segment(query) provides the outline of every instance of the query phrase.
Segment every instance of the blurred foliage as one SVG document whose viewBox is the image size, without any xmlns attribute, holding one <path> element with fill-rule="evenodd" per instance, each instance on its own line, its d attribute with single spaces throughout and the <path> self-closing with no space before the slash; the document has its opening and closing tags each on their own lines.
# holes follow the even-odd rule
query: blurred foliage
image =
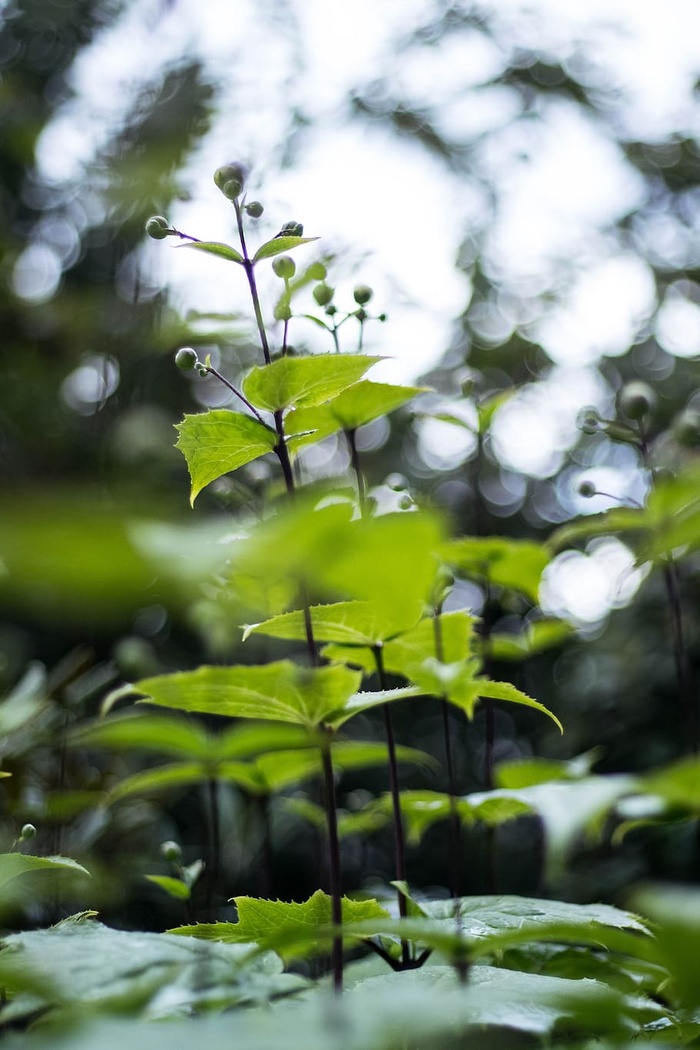
<svg viewBox="0 0 700 1050">
<path fill-rule="evenodd" d="M 3 733 L 3 839 L 8 849 L 24 819 L 40 823 L 37 851 L 88 858 L 103 915 L 120 924 L 159 929 L 182 921 L 182 908 L 141 877 L 156 864 L 157 842 L 177 837 L 191 861 L 207 850 L 210 801 L 198 768 L 194 792 L 181 784 L 167 797 L 107 808 L 95 804 L 105 791 L 144 770 L 141 755 L 67 748 L 66 738 L 119 682 L 231 658 L 250 607 L 269 617 L 286 607 L 290 594 L 253 578 L 227 607 L 220 602 L 218 542 L 242 524 L 258 538 L 243 554 L 276 571 L 258 525 L 263 499 L 277 495 L 266 461 L 254 463 L 203 491 L 192 528 L 186 509 L 187 474 L 170 425 L 207 400 L 172 367 L 172 352 L 184 344 L 219 350 L 235 372 L 251 360 L 248 339 L 227 317 L 181 318 L 158 286 L 143 246 L 143 220 L 188 195 L 183 169 L 221 118 L 217 81 L 199 58 L 150 69 L 126 91 L 123 111 L 74 178 L 55 177 L 37 157 L 42 138 L 74 96 L 72 71 L 84 51 L 122 17 L 128 6 L 105 0 L 14 0 L 0 13 L 0 319 L 4 376 L 0 426 L 0 469 L 8 506 L 1 519 L 0 681 L 8 695 L 1 708 Z M 687 406 L 698 408 L 698 355 L 676 356 L 659 342 L 655 318 L 666 301 L 700 302 L 699 212 L 700 152 L 692 129 L 673 127 L 647 141 L 625 122 L 624 98 L 587 39 L 535 49 L 523 27 L 503 20 L 495 3 L 435 3 L 434 15 L 394 42 L 380 79 L 357 86 L 348 101 L 349 120 L 399 136 L 443 166 L 476 204 L 456 263 L 470 290 L 441 364 L 427 375 L 419 413 L 399 409 L 381 429 L 360 428 L 371 495 L 384 510 L 403 498 L 446 510 L 455 529 L 455 569 L 465 571 L 453 598 L 481 617 L 487 670 L 555 711 L 568 728 L 565 736 L 516 707 L 478 710 L 454 760 L 462 796 L 482 791 L 491 721 L 495 726 L 497 762 L 529 758 L 535 751 L 561 763 L 599 744 L 598 774 L 642 773 L 685 752 L 688 731 L 680 715 L 662 572 L 650 573 L 629 605 L 549 641 L 535 597 L 552 529 L 589 510 L 576 492 L 580 479 L 607 469 L 638 481 L 624 490 L 645 495 L 649 472 L 638 447 L 577 430 L 573 418 L 549 468 L 524 476 L 503 458 L 494 434 L 512 408 L 528 408 L 523 425 L 557 397 L 557 364 L 542 345 L 539 323 L 561 307 L 592 259 L 631 254 L 649 270 L 656 298 L 624 351 L 594 361 L 602 415 L 612 417 L 615 392 L 629 379 L 647 380 L 659 395 L 648 441 L 655 470 L 693 465 L 698 449 L 680 442 L 672 424 Z M 590 234 L 578 257 L 554 257 L 527 281 L 509 271 L 494 234 L 507 220 L 509 178 L 526 142 L 534 152 L 561 106 L 598 130 L 642 189 L 632 204 Z M 304 898 L 318 884 L 318 834 L 298 813 L 316 800 L 313 789 L 266 804 L 228 782 L 217 784 L 217 806 L 237 833 L 224 843 L 215 904 L 229 918 L 231 893 L 258 891 L 265 863 L 277 893 Z M 633 880 L 649 876 L 690 881 L 700 869 L 694 825 L 681 822 L 662 830 L 634 828 L 614 854 L 606 837 L 573 841 L 563 887 L 573 900 L 611 899 Z M 494 839 L 496 863 L 464 863 L 463 891 L 536 892 L 545 850 L 536 818 L 523 815 L 492 832 L 476 822 L 465 829 L 466 854 L 485 858 Z M 497 66 L 475 83 L 468 66 L 449 99 L 409 89 L 412 62 L 436 60 L 466 33 L 497 52 Z M 391 871 L 391 844 L 380 832 L 342 844 L 348 888 L 369 888 Z M 440 711 L 410 700 L 396 711 L 397 737 L 443 760 Z M 678 584 L 691 672 L 697 682 L 699 638 L 697 554 L 681 562 Z M 439 827 L 425 831 L 426 848 L 411 854 L 411 878 L 418 886 L 444 885 L 447 839 Z M 386 790 L 383 772 L 346 770 L 338 787 L 348 815 L 359 816 Z M 423 428 L 432 421 L 472 436 L 469 452 L 436 467 L 427 455 Z M 446 106 L 459 103 L 471 117 L 496 96 L 507 102 L 505 118 L 460 134 L 446 130 Z M 502 586 L 496 559 L 504 540 L 521 542 L 521 587 Z M 308 142 L 309 123 L 299 111 L 287 115 L 286 162 Z M 401 773 L 406 789 L 445 791 L 441 777 L 412 766 Z M 402 577 L 386 546 L 370 551 L 379 586 Z M 256 633 L 244 657 L 255 662 L 289 650 Z M 357 716 L 357 737 L 376 741 L 382 734 L 373 714 Z M 314 532 L 286 547 L 280 560 L 309 558 Z M 59 917 L 68 906 L 49 902 L 42 916 L 19 909 L 17 924 Z M 329 455 L 331 465 L 348 463 L 339 439 Z M 583 551 L 594 558 L 597 538 L 583 536 Z M 236 139 L 236 113 L 226 141 Z"/>
</svg>

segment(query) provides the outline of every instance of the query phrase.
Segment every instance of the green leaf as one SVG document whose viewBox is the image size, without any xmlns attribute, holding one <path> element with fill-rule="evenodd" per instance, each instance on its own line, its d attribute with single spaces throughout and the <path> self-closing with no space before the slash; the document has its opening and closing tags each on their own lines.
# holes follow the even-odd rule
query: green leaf
<svg viewBox="0 0 700 1050">
<path fill-rule="evenodd" d="M 310 777 L 320 776 L 322 771 L 320 752 L 316 748 L 303 751 L 278 752 L 261 756 L 255 761 L 255 768 L 270 792 L 276 791 Z M 333 744 L 333 766 L 336 773 L 373 766 L 384 766 L 388 759 L 387 745 L 381 742 L 339 741 Z M 396 757 L 399 762 L 411 763 L 435 770 L 439 766 L 432 757 L 424 752 L 404 746 L 396 746 Z"/>
<path fill-rule="evenodd" d="M 159 714 L 151 714 L 141 711 L 135 712 L 130 710 L 112 717 L 81 726 L 70 734 L 68 741 L 72 746 L 97 746 L 120 750 L 144 750 L 191 759 L 207 759 L 211 754 L 212 738 L 202 726 L 191 720 Z"/>
<path fill-rule="evenodd" d="M 169 876 L 155 875 L 145 875 L 144 877 L 151 882 L 157 885 L 162 889 L 170 896 L 176 899 L 187 900 L 190 898 L 191 894 L 190 888 L 180 879 Z"/>
<path fill-rule="evenodd" d="M 57 856 L 40 857 L 15 853 L 0 854 L 0 890 L 4 889 L 11 881 L 19 877 L 33 872 L 46 871 L 58 872 L 67 871 L 84 875 L 90 876 L 89 871 L 77 862 L 67 857 Z"/>
<path fill-rule="evenodd" d="M 564 729 L 558 718 L 544 705 L 535 700 L 508 682 L 497 682 L 489 680 L 480 679 L 478 683 L 479 697 L 497 699 L 525 706 L 539 711 L 551 719 L 557 726 L 563 735 Z"/>
<path fill-rule="evenodd" d="M 356 715 L 400 700 L 418 697 L 424 695 L 423 690 L 416 686 L 407 686 L 407 687 L 375 691 L 365 691 L 356 693 L 334 712 L 328 716 L 328 723 L 337 729 Z"/>
<path fill-rule="evenodd" d="M 286 236 L 282 237 L 276 237 L 260 246 L 255 253 L 252 261 L 254 265 L 261 260 L 271 258 L 277 255 L 290 251 L 296 247 L 320 239 L 317 237 L 309 237 Z"/>
<path fill-rule="evenodd" d="M 251 792 L 256 793 L 263 787 L 254 767 L 247 763 L 226 761 L 211 765 L 198 762 L 186 762 L 164 765 L 138 772 L 126 778 L 111 788 L 106 797 L 106 804 L 111 805 L 128 797 L 146 795 L 187 787 L 214 779 L 230 781 Z"/>
<path fill-rule="evenodd" d="M 700 1005 L 700 969 L 697 964 L 700 951 L 700 892 L 697 888 L 676 885 L 672 887 L 648 885 L 637 890 L 632 897 L 633 906 L 653 920 L 660 961 L 668 969 L 672 980 L 664 986 L 664 992 L 677 1005 L 687 1010 L 696 1011 Z"/>
<path fill-rule="evenodd" d="M 442 553 L 445 560 L 457 573 L 484 583 L 523 593 L 536 605 L 538 599 L 539 587 L 542 574 L 551 557 L 546 547 L 532 542 L 498 537 L 467 537 L 452 540 L 445 544 Z"/>
<path fill-rule="evenodd" d="M 263 666 L 211 667 L 203 666 L 194 671 L 148 678 L 136 683 L 133 690 L 146 697 L 148 702 L 162 706 L 220 716 L 275 720 L 313 728 L 323 723 L 327 716 L 341 707 L 356 690 L 361 676 L 343 667 L 303 668 L 289 661 L 279 661 Z"/>
<path fill-rule="evenodd" d="M 322 404 L 356 382 L 370 368 L 383 358 L 359 355 L 343 356 L 333 354 L 304 357 L 282 357 L 268 365 L 253 368 L 243 381 L 243 391 L 247 399 L 256 407 L 274 412 L 294 407 L 312 407 Z"/>
<path fill-rule="evenodd" d="M 208 412 L 185 416 L 182 423 L 176 425 L 179 435 L 176 445 L 186 458 L 192 484 L 190 501 L 192 506 L 197 496 L 209 483 L 273 450 L 278 440 L 275 432 L 255 419 L 242 414 L 225 410 L 212 410 Z"/>
<path fill-rule="evenodd" d="M 574 629 L 564 621 L 543 619 L 530 623 L 522 634 L 508 634 L 492 633 L 486 641 L 486 648 L 491 658 L 500 661 L 516 661 L 527 659 L 562 643 L 571 637 Z"/>
<path fill-rule="evenodd" d="M 241 896 L 232 898 L 238 910 L 239 922 L 233 923 L 203 924 L 181 927 L 168 932 L 172 933 L 220 941 L 227 944 L 255 943 L 263 950 L 278 950 L 284 959 L 294 958 L 313 953 L 326 943 L 332 922 L 331 897 L 319 889 L 308 900 L 302 903 L 292 903 Z M 342 923 L 354 923 L 389 919 L 389 913 L 373 899 L 357 901 L 344 897 L 342 901 Z"/>
<path fill-rule="evenodd" d="M 37 716 L 47 705 L 47 679 L 46 670 L 42 664 L 36 662 L 29 665 L 23 676 L 10 693 L 0 701 L 0 737 L 6 737 L 11 733 L 22 728 L 26 723 Z M 5 776 L 11 775 L 5 772 Z"/>
<path fill-rule="evenodd" d="M 368 380 L 360 380 L 323 405 L 312 408 L 300 408 L 292 410 L 285 421 L 288 434 L 304 435 L 290 441 L 290 447 L 295 449 L 318 440 L 341 429 L 353 430 L 393 411 L 405 404 L 415 396 L 426 391 L 424 387 L 397 386 L 372 382 Z"/>
<path fill-rule="evenodd" d="M 0 954 L 0 982 L 16 996 L 0 1015 L 4 1019 L 28 1000 L 32 1010 L 43 1012 L 42 1022 L 48 1022 L 47 1009 L 60 1007 L 59 1017 L 76 1021 L 92 1010 L 135 1014 L 156 1019 L 247 1003 L 255 1003 L 294 991 L 306 983 L 293 976 L 282 974 L 280 961 L 268 954 L 252 960 L 246 950 L 232 944 L 208 944 L 163 934 L 113 930 L 91 920 L 61 923 L 49 929 L 24 932 L 3 938 L 7 949 Z M 23 992 L 26 986 L 34 987 L 31 996 Z M 53 1031 L 51 1042 L 54 1046 L 59 1035 Z M 43 983 L 43 995 L 36 994 Z M 168 1037 L 172 1046 L 172 1031 Z"/>
<path fill-rule="evenodd" d="M 244 260 L 240 252 L 231 246 L 223 242 L 186 241 L 173 246 L 179 248 L 188 248 L 208 254 L 230 261 L 241 264 Z"/>
<path fill-rule="evenodd" d="M 488 429 L 496 412 L 506 403 L 510 400 L 517 391 L 517 388 L 513 387 L 496 393 L 486 398 L 477 404 L 477 411 L 480 433 L 484 434 Z"/>
<path fill-rule="evenodd" d="M 309 610 L 313 626 L 314 637 L 319 642 L 335 642 L 347 645 L 371 647 L 378 645 L 413 625 L 419 620 L 422 610 L 422 603 L 417 603 L 413 609 L 396 609 L 392 618 L 374 603 L 358 601 L 348 601 L 322 605 L 314 605 Z M 306 637 L 306 623 L 304 611 L 299 610 L 279 615 L 261 623 L 244 626 L 243 641 L 254 633 L 258 633 L 273 637 L 303 641 Z"/>
<path fill-rule="evenodd" d="M 518 799 L 512 798 L 490 798 L 478 796 L 473 800 L 470 796 L 452 797 L 446 793 L 429 791 L 402 791 L 401 796 L 402 815 L 406 823 L 407 839 L 411 845 L 418 845 L 425 833 L 435 824 L 449 819 L 454 808 L 461 823 L 468 826 L 478 822 L 493 827 L 533 812 L 533 807 Z M 383 808 L 388 811 L 391 801 L 388 795 L 381 800 Z"/>
<path fill-rule="evenodd" d="M 693 813 L 700 813 L 700 761 L 696 756 L 682 759 L 652 773 L 639 778 L 640 788 L 663 799 L 670 804 L 683 807 Z"/>
<path fill-rule="evenodd" d="M 555 780 L 579 780 L 590 775 L 592 768 L 602 758 L 603 748 L 594 748 L 569 760 L 564 761 L 536 758 L 527 758 L 498 763 L 495 774 L 497 785 L 504 788 L 516 788 L 527 787 Z"/>
<path fill-rule="evenodd" d="M 572 546 L 582 540 L 601 535 L 611 535 L 642 530 L 648 525 L 646 509 L 626 508 L 615 508 L 599 514 L 593 514 L 566 524 L 556 530 L 548 539 L 547 545 L 551 551 L 555 553 Z"/>
</svg>

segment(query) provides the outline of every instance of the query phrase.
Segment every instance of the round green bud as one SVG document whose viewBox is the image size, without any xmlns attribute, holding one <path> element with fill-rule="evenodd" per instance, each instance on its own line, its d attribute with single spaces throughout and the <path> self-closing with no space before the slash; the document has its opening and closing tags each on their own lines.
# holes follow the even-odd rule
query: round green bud
<svg viewBox="0 0 700 1050">
<path fill-rule="evenodd" d="M 337 312 L 337 307 L 331 303 L 326 307 L 324 312 L 328 316 L 333 317 Z"/>
<path fill-rule="evenodd" d="M 175 356 L 175 362 L 177 367 L 184 371 L 188 371 L 192 370 L 197 366 L 198 358 L 195 350 L 189 347 L 183 347 L 178 350 Z"/>
<path fill-rule="evenodd" d="M 21 829 L 19 837 L 21 841 L 27 841 L 34 838 L 37 833 L 36 827 L 30 823 L 25 823 Z"/>
<path fill-rule="evenodd" d="M 173 863 L 178 864 L 182 861 L 182 850 L 179 844 L 172 840 L 167 840 L 160 844 L 160 852 L 162 857 L 166 860 Z"/>
<path fill-rule="evenodd" d="M 578 491 L 579 495 L 585 498 L 591 498 L 597 494 L 596 486 L 589 480 L 583 480 L 578 486 Z"/>
<path fill-rule="evenodd" d="M 362 308 L 355 311 L 355 315 L 360 322 L 366 321 L 368 316 L 367 312 Z"/>
<path fill-rule="evenodd" d="M 320 281 L 324 281 L 327 275 L 327 270 L 324 264 L 318 261 L 309 266 L 307 273 L 308 277 L 312 280 Z"/>
<path fill-rule="evenodd" d="M 205 377 L 209 374 L 208 370 L 206 366 L 202 366 L 198 369 L 200 377 Z"/>
<path fill-rule="evenodd" d="M 685 408 L 674 420 L 672 426 L 672 433 L 679 445 L 690 448 L 696 448 L 700 446 L 700 412 L 692 408 Z"/>
<path fill-rule="evenodd" d="M 366 285 L 360 284 L 354 287 L 353 295 L 354 299 L 357 304 L 362 306 L 367 304 L 371 299 L 373 295 L 373 289 Z"/>
<path fill-rule="evenodd" d="M 335 290 L 331 287 L 324 283 L 320 283 L 313 290 L 313 297 L 319 306 L 326 306 L 332 301 Z"/>
<path fill-rule="evenodd" d="M 275 257 L 272 263 L 272 267 L 275 274 L 279 277 L 288 280 L 293 277 L 296 271 L 296 265 L 293 259 L 287 255 Z"/>
<path fill-rule="evenodd" d="M 377 318 L 379 321 L 383 323 L 387 321 L 387 314 L 383 312 L 379 314 Z"/>
<path fill-rule="evenodd" d="M 406 477 L 402 474 L 398 472 L 391 472 L 385 479 L 385 484 L 394 491 L 398 492 L 406 490 L 408 487 L 408 482 Z"/>
<path fill-rule="evenodd" d="M 145 224 L 145 231 L 152 239 L 164 239 L 169 235 L 170 227 L 168 220 L 164 216 L 154 215 L 149 218 Z"/>
<path fill-rule="evenodd" d="M 304 228 L 302 224 L 293 220 L 283 224 L 279 233 L 275 236 L 280 237 L 286 237 L 290 236 L 299 237 L 303 236 L 303 230 Z"/>
<path fill-rule="evenodd" d="M 229 199 L 234 200 L 240 195 L 244 186 L 248 174 L 248 170 L 246 166 L 238 162 L 233 162 L 222 166 L 217 169 L 214 174 L 214 181 L 216 185 Z"/>
<path fill-rule="evenodd" d="M 256 200 L 257 201 L 252 201 L 245 205 L 245 212 L 251 217 L 256 219 L 262 216 L 264 209 L 262 203 Z"/>
<path fill-rule="evenodd" d="M 413 500 L 410 495 L 406 493 L 407 494 L 402 495 L 399 501 L 399 509 L 405 511 L 410 510 L 414 505 Z"/>
<path fill-rule="evenodd" d="M 623 386 L 617 395 L 617 407 L 628 419 L 639 421 L 651 413 L 656 406 L 657 399 L 654 391 L 647 383 L 640 381 L 631 381 Z"/>
<path fill-rule="evenodd" d="M 581 410 L 578 417 L 578 427 L 586 434 L 596 434 L 600 429 L 601 419 L 596 409 L 588 407 Z"/>
</svg>

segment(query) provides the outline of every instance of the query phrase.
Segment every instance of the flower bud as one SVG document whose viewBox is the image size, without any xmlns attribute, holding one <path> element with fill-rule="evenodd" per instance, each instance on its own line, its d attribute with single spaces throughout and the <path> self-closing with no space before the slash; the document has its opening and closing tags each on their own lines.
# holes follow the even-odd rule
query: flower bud
<svg viewBox="0 0 700 1050">
<path fill-rule="evenodd" d="M 657 401 L 656 394 L 648 384 L 641 381 L 631 381 L 623 386 L 617 397 L 617 406 L 620 412 L 629 419 L 638 421 L 653 412 Z"/>
<path fill-rule="evenodd" d="M 288 280 L 292 278 L 296 271 L 296 265 L 293 259 L 287 255 L 283 255 L 275 257 L 272 263 L 272 267 L 275 274 L 279 277 Z"/>
<path fill-rule="evenodd" d="M 164 239 L 170 234 L 170 226 L 168 221 L 164 216 L 154 215 L 149 218 L 145 224 L 145 231 L 152 239 Z"/>
<path fill-rule="evenodd" d="M 398 472 L 391 472 L 385 479 L 384 484 L 394 491 L 398 492 L 406 490 L 408 487 L 408 480 L 404 475 Z"/>
<path fill-rule="evenodd" d="M 167 840 L 160 844 L 160 852 L 162 857 L 166 860 L 173 863 L 178 864 L 182 861 L 182 850 L 179 844 L 172 840 Z"/>
<path fill-rule="evenodd" d="M 312 280 L 320 281 L 324 281 L 327 275 L 327 271 L 325 265 L 319 261 L 317 261 L 309 266 L 307 273 L 308 277 Z"/>
<path fill-rule="evenodd" d="M 591 498 L 597 494 L 596 486 L 589 480 L 582 480 L 578 486 L 578 491 L 579 495 L 585 498 Z"/>
<path fill-rule="evenodd" d="M 672 426 L 673 435 L 678 443 L 685 447 L 692 448 L 696 448 L 700 446 L 700 411 L 688 407 L 681 412 L 674 420 Z"/>
<path fill-rule="evenodd" d="M 264 208 L 261 202 L 257 201 L 252 201 L 245 205 L 245 212 L 251 217 L 256 219 L 261 217 L 264 211 Z"/>
<path fill-rule="evenodd" d="M 20 841 L 27 841 L 34 838 L 37 833 L 36 827 L 30 823 L 25 823 L 21 829 L 19 837 Z"/>
<path fill-rule="evenodd" d="M 189 371 L 194 369 L 197 365 L 198 359 L 195 350 L 189 347 L 183 347 L 178 350 L 175 356 L 175 362 L 177 367 L 184 371 Z"/>
<path fill-rule="evenodd" d="M 283 224 L 279 232 L 275 237 L 288 237 L 290 236 L 299 237 L 303 236 L 303 226 L 301 223 L 292 220 Z"/>
<path fill-rule="evenodd" d="M 596 434 L 600 429 L 601 423 L 601 419 L 596 409 L 588 407 L 581 410 L 578 416 L 578 427 L 586 434 Z"/>
<path fill-rule="evenodd" d="M 233 162 L 222 166 L 217 169 L 214 174 L 214 181 L 216 185 L 228 199 L 234 200 L 239 196 L 243 189 L 248 174 L 248 170 L 246 166 L 237 162 Z"/>
<path fill-rule="evenodd" d="M 354 299 L 357 304 L 361 306 L 366 305 L 371 299 L 373 295 L 373 289 L 366 285 L 360 284 L 355 287 L 353 293 Z"/>
<path fill-rule="evenodd" d="M 329 304 L 333 298 L 335 290 L 331 287 L 324 283 L 320 283 L 313 290 L 313 297 L 319 306 L 325 306 Z"/>
<path fill-rule="evenodd" d="M 366 321 L 368 316 L 367 312 L 362 308 L 361 308 L 354 312 L 356 317 L 360 322 Z"/>
</svg>

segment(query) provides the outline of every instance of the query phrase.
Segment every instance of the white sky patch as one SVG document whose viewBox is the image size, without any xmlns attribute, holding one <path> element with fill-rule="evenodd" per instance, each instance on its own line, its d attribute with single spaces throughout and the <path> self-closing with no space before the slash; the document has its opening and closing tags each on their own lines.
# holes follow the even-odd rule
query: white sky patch
<svg viewBox="0 0 700 1050">
<path fill-rule="evenodd" d="M 669 352 L 679 357 L 690 358 L 700 356 L 700 306 L 685 295 L 680 288 L 671 286 L 656 317 L 656 335 L 661 346 Z M 694 286 L 696 292 L 700 292 L 699 286 Z"/>
<path fill-rule="evenodd" d="M 623 544 L 615 538 L 601 538 L 590 543 L 587 553 L 567 551 L 555 558 L 545 570 L 540 590 L 540 603 L 544 613 L 570 620 L 581 626 L 589 626 L 601 621 L 615 608 L 619 608 L 629 603 L 649 570 L 634 568 L 634 554 Z"/>
<path fill-rule="evenodd" d="M 583 365 L 595 362 L 602 355 L 617 356 L 627 351 L 642 326 L 649 318 L 655 307 L 655 285 L 652 273 L 644 261 L 630 253 L 604 259 L 581 275 L 564 303 L 546 316 L 538 327 L 537 334 L 550 357 L 557 362 Z"/>
<path fill-rule="evenodd" d="M 597 403 L 603 395 L 603 381 L 597 373 L 584 369 L 555 368 L 546 380 L 523 387 L 496 412 L 491 429 L 493 448 L 500 462 L 509 469 L 535 477 L 545 478 L 554 474 L 562 464 L 565 452 L 578 438 L 577 416 L 582 407 Z"/>
</svg>

